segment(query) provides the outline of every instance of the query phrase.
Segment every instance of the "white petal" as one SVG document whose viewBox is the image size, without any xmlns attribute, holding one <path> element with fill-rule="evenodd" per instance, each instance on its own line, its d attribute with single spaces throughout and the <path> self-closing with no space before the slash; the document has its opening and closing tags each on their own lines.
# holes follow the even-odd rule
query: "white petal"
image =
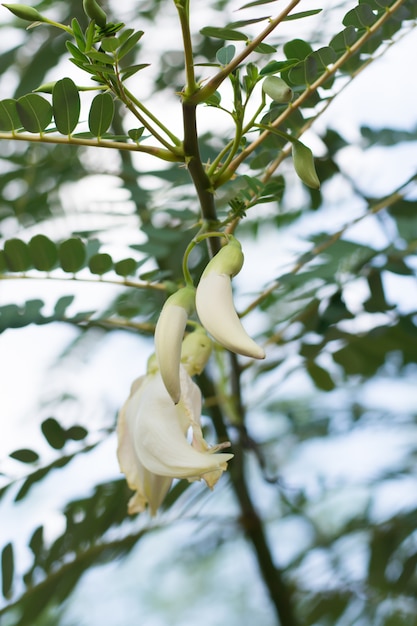
<svg viewBox="0 0 417 626">
<path fill-rule="evenodd" d="M 185 329 L 188 317 L 187 312 L 183 307 L 171 304 L 163 307 L 155 329 L 155 347 L 159 366 L 162 377 L 167 390 L 175 404 L 179 401 L 181 393 L 179 370 L 180 364 L 182 343 Z"/>
<path fill-rule="evenodd" d="M 133 443 L 133 433 L 126 417 L 127 408 L 134 410 L 141 395 L 143 386 L 147 384 L 147 377 L 141 377 L 133 383 L 130 396 L 119 413 L 117 428 L 118 442 L 117 454 L 121 471 L 125 474 L 128 486 L 136 492 L 129 501 L 128 510 L 129 514 L 138 513 L 145 510 L 148 503 L 152 515 L 154 515 L 165 497 L 172 483 L 172 479 L 164 476 L 154 475 L 145 468 L 137 456 Z"/>
<path fill-rule="evenodd" d="M 197 288 L 196 297 L 196 309 L 201 322 L 206 329 L 221 345 L 233 352 L 254 358 L 261 359 L 265 358 L 264 350 L 251 339 L 242 325 L 234 307 L 230 276 L 223 274 L 217 274 L 212 272 L 202 277 Z"/>
<path fill-rule="evenodd" d="M 201 399 L 197 401 L 197 393 L 195 389 L 200 393 L 197 387 L 192 381 L 187 379 L 187 389 L 185 399 L 181 399 L 178 405 L 174 405 L 164 386 L 160 375 L 156 374 L 149 378 L 147 383 L 142 389 L 136 402 L 127 407 L 126 414 L 128 423 L 134 423 L 134 447 L 137 455 L 143 465 L 152 473 L 163 476 L 182 478 L 204 478 L 207 474 L 220 471 L 219 476 L 227 467 L 227 462 L 234 456 L 230 454 L 219 454 L 207 452 L 200 452 L 191 446 L 184 435 L 184 428 L 186 424 L 192 422 L 197 423 L 196 412 Z"/>
</svg>

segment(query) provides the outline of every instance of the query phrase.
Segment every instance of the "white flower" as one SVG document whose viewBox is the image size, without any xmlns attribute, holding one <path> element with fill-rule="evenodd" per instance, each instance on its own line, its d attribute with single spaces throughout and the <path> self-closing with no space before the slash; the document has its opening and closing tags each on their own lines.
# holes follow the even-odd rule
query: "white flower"
<svg viewBox="0 0 417 626">
<path fill-rule="evenodd" d="M 213 257 L 204 270 L 196 291 L 196 307 L 199 319 L 207 331 L 224 347 L 235 353 L 259 359 L 265 358 L 265 351 L 251 339 L 246 332 L 234 308 L 231 278 L 239 272 L 243 264 L 243 255 L 240 244 L 235 238 L 231 237 L 228 243 Z"/>
<path fill-rule="evenodd" d="M 143 511 L 148 503 L 152 515 L 156 512 L 169 489 L 173 478 L 185 478 L 191 481 L 203 479 L 210 488 L 214 487 L 233 455 L 217 452 L 231 444 L 227 443 L 210 448 L 203 438 L 200 420 L 202 400 L 200 391 L 182 365 L 181 367 L 181 398 L 178 404 L 174 404 L 164 385 L 159 370 L 153 370 L 133 383 L 130 396 L 120 412 L 118 424 L 118 457 L 121 470 L 125 473 L 129 486 L 136 491 L 129 504 L 129 513 Z M 193 435 L 191 443 L 186 439 L 189 429 Z"/>
<path fill-rule="evenodd" d="M 195 291 L 194 287 L 187 286 L 179 290 L 170 296 L 165 303 L 160 314 L 155 330 L 155 345 L 156 355 L 162 378 L 167 390 L 176 405 L 179 401 L 181 393 L 180 382 L 180 364 L 182 343 L 187 322 L 189 315 L 194 311 Z"/>
</svg>

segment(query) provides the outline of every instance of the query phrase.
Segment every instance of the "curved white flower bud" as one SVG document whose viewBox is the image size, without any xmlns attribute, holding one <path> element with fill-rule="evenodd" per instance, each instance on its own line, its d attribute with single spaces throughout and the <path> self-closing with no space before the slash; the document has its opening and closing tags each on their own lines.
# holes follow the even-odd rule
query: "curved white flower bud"
<svg viewBox="0 0 417 626">
<path fill-rule="evenodd" d="M 196 307 L 199 318 L 202 324 L 213 337 L 222 345 L 233 352 L 246 356 L 259 359 L 265 358 L 265 351 L 250 338 L 243 327 L 234 307 L 231 282 L 231 278 L 239 272 L 243 264 L 243 255 L 240 244 L 235 238 L 230 238 L 229 243 L 220 250 L 206 266 L 196 290 Z"/>
<path fill-rule="evenodd" d="M 179 290 L 168 298 L 165 303 L 160 314 L 155 330 L 155 347 L 157 359 L 163 381 L 168 392 L 175 404 L 179 402 L 181 393 L 179 367 L 180 369 L 181 351 L 183 338 L 188 318 L 194 309 L 195 293 L 194 287 L 188 286 Z"/>
<path fill-rule="evenodd" d="M 202 399 L 200 391 L 182 365 L 181 376 L 182 395 L 179 403 L 175 405 L 167 392 L 159 372 L 154 371 L 139 379 L 133 384 L 130 396 L 120 412 L 118 423 L 118 457 L 121 470 L 125 473 L 129 486 L 136 491 L 129 504 L 129 513 L 142 511 L 148 503 L 151 513 L 154 514 L 168 491 L 173 478 L 185 478 L 191 481 L 203 479 L 210 488 L 214 487 L 233 455 L 217 452 L 231 444 L 227 443 L 209 448 L 202 435 L 200 420 Z M 187 432 L 191 428 L 193 436 L 191 445 L 187 439 Z"/>
</svg>

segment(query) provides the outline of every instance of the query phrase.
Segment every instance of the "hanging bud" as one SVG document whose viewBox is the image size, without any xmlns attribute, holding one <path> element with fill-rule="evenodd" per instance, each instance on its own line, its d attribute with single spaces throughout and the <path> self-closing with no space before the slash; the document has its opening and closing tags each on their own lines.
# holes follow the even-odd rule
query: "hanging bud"
<svg viewBox="0 0 417 626">
<path fill-rule="evenodd" d="M 188 374 L 192 376 L 200 374 L 204 369 L 210 357 L 212 350 L 212 342 L 203 328 L 199 327 L 194 331 L 186 336 L 182 343 L 181 354 L 181 362 Z"/>
<path fill-rule="evenodd" d="M 265 358 L 264 350 L 249 337 L 242 325 L 234 307 L 232 289 L 231 278 L 239 272 L 243 264 L 244 259 L 240 243 L 232 236 L 227 244 L 218 252 L 208 264 L 203 273 L 196 291 L 196 309 L 201 322 L 208 332 L 222 345 L 233 352 L 249 357 L 261 359 Z"/>
<path fill-rule="evenodd" d="M 158 364 L 163 382 L 175 405 L 179 402 L 181 394 L 180 381 L 180 372 L 181 350 L 184 333 L 189 315 L 194 311 L 195 291 L 194 287 L 188 286 L 181 289 L 169 297 L 165 303 L 160 314 L 155 330 L 155 347 Z"/>
<path fill-rule="evenodd" d="M 48 22 L 48 20 L 43 16 L 35 9 L 29 6 L 21 4 L 1 4 L 6 8 L 13 14 L 21 19 L 32 22 Z"/>
<path fill-rule="evenodd" d="M 293 91 L 287 84 L 284 80 L 279 77 L 275 76 L 267 76 L 262 84 L 262 89 L 266 95 L 267 95 L 273 100 L 278 103 L 283 104 L 287 103 L 291 101 L 293 97 Z"/>
<path fill-rule="evenodd" d="M 318 189 L 320 186 L 320 182 L 315 169 L 314 159 L 312 151 L 308 147 L 298 140 L 294 140 L 292 144 L 292 153 L 295 170 L 300 179 L 308 186 L 314 189 Z"/>
<path fill-rule="evenodd" d="M 105 28 L 107 21 L 107 15 L 97 2 L 96 0 L 83 0 L 83 8 L 85 13 L 90 19 L 95 21 L 95 23 L 101 28 Z"/>
</svg>

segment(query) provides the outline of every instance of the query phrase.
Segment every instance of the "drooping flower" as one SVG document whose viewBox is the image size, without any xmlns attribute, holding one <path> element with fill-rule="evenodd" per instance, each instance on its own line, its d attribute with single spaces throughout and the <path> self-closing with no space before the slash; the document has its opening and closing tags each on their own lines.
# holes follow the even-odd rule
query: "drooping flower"
<svg viewBox="0 0 417 626">
<path fill-rule="evenodd" d="M 156 355 L 159 367 L 164 384 L 174 403 L 178 403 L 181 395 L 180 382 L 180 364 L 182 344 L 184 333 L 189 315 L 194 311 L 195 291 L 194 287 L 187 286 L 179 290 L 170 296 L 165 303 L 160 314 L 155 330 L 155 345 Z"/>
<path fill-rule="evenodd" d="M 243 264 L 243 255 L 240 244 L 234 237 L 230 237 L 229 242 L 213 257 L 204 270 L 196 290 L 196 307 L 199 319 L 207 331 L 224 347 L 235 353 L 259 359 L 265 358 L 265 351 L 251 339 L 246 332 L 234 308 L 231 278 L 239 272 Z"/>
<path fill-rule="evenodd" d="M 214 487 L 233 455 L 219 451 L 231 444 L 225 443 L 210 448 L 203 437 L 200 418 L 202 402 L 200 391 L 184 367 L 180 366 L 181 396 L 179 403 L 175 404 L 166 389 L 159 370 L 151 367 L 146 375 L 138 379 L 132 386 L 131 394 L 119 414 L 118 427 L 118 457 L 121 470 L 125 473 L 129 486 L 136 491 L 129 503 L 129 513 L 141 512 L 148 503 L 152 516 L 156 513 L 170 487 L 173 478 L 184 478 L 190 481 L 203 479 L 210 488 Z M 191 443 L 186 439 L 190 430 L 192 438 Z"/>
</svg>

